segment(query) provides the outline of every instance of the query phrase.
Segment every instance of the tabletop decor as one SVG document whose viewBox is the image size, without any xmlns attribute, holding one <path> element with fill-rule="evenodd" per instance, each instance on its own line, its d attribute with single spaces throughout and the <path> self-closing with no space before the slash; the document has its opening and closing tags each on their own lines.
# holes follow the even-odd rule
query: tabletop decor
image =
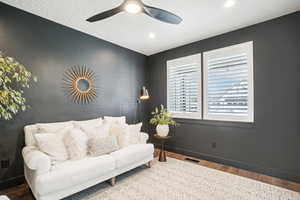
<svg viewBox="0 0 300 200">
<path fill-rule="evenodd" d="M 26 68 L 26 67 L 13 58 L 7 56 L 2 52 L 0 50 L 0 119 L 9 120 L 13 119 L 13 116 L 21 111 L 25 111 L 30 106 L 26 104 L 26 99 L 24 96 L 24 88 L 30 88 L 30 83 L 32 80 L 37 83 L 37 78 L 33 76 Z"/>
<path fill-rule="evenodd" d="M 163 105 L 161 105 L 160 109 L 156 108 L 155 109 L 151 114 L 153 115 L 152 119 L 150 120 L 150 124 L 157 125 L 156 128 L 157 134 L 160 136 L 165 137 L 168 135 L 169 131 L 169 125 L 173 125 L 176 126 L 177 124 L 172 118 L 171 113 L 168 112 L 166 108 L 165 109 Z"/>
<path fill-rule="evenodd" d="M 74 103 L 81 104 L 87 104 L 95 100 L 97 96 L 96 92 L 95 81 L 95 73 L 90 69 L 85 66 L 75 66 L 65 71 L 63 79 L 63 87 L 64 91 L 67 96 L 71 96 Z"/>
</svg>

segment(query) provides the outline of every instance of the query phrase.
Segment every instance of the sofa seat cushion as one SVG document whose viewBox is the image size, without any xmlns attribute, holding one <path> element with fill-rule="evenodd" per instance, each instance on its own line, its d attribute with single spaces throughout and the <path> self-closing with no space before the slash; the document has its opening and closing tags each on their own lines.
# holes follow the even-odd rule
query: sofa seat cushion
<svg viewBox="0 0 300 200">
<path fill-rule="evenodd" d="M 116 162 L 116 166 L 118 169 L 121 168 L 125 167 L 134 163 L 142 160 L 147 158 L 148 157 L 153 156 L 154 151 L 154 147 L 153 144 L 134 144 L 136 145 L 131 145 L 114 152 L 110 154 L 111 156 L 115 158 Z"/>
<path fill-rule="evenodd" d="M 49 173 L 43 174 L 36 177 L 34 184 L 35 191 L 38 191 L 38 195 L 44 195 L 61 190 L 63 190 L 79 184 L 81 184 L 90 180 L 103 176 L 108 173 L 112 172 L 115 168 L 115 161 L 113 157 L 109 155 L 103 155 L 105 156 L 93 157 L 87 157 L 81 160 L 74 160 L 76 161 L 69 160 L 59 164 L 54 165 Z"/>
</svg>

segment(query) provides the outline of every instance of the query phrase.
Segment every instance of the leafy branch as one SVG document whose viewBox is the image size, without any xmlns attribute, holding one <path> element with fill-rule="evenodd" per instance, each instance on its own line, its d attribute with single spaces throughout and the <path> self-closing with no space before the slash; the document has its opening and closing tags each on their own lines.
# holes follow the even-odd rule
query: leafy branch
<svg viewBox="0 0 300 200">
<path fill-rule="evenodd" d="M 32 76 L 31 72 L 27 71 L 26 67 L 11 57 L 7 57 L 4 53 L 0 51 L 0 118 L 7 120 L 11 120 L 20 110 L 25 111 L 30 106 L 26 105 L 26 100 L 23 95 L 24 93 L 23 88 L 30 88 L 29 82 L 32 80 L 37 83 L 37 78 Z"/>
</svg>

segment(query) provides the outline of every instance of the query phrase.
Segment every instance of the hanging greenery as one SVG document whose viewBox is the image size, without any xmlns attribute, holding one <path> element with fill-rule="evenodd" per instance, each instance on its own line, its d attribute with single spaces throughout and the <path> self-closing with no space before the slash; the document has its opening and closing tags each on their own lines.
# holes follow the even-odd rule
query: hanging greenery
<svg viewBox="0 0 300 200">
<path fill-rule="evenodd" d="M 24 93 L 23 88 L 30 88 L 30 81 L 37 82 L 37 78 L 32 76 L 31 72 L 27 71 L 26 67 L 11 57 L 7 57 L 4 53 L 0 51 L 0 119 L 10 120 L 20 111 L 25 111 L 29 107 L 26 103 L 26 99 L 23 95 Z"/>
</svg>

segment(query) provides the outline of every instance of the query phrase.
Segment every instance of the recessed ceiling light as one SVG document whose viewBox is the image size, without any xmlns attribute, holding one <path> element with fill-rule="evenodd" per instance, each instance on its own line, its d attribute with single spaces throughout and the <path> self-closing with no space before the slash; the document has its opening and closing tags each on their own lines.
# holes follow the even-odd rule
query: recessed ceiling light
<svg viewBox="0 0 300 200">
<path fill-rule="evenodd" d="M 226 0 L 226 3 L 225 1 L 224 7 L 229 8 L 235 6 L 236 2 L 236 0 Z"/>
<path fill-rule="evenodd" d="M 152 39 L 154 39 L 156 37 L 155 33 L 151 32 L 149 34 L 149 38 Z"/>
<path fill-rule="evenodd" d="M 142 9 L 140 5 L 137 3 L 133 1 L 129 1 L 125 6 L 126 13 L 127 12 L 132 14 L 136 14 L 140 12 L 141 12 Z"/>
</svg>

